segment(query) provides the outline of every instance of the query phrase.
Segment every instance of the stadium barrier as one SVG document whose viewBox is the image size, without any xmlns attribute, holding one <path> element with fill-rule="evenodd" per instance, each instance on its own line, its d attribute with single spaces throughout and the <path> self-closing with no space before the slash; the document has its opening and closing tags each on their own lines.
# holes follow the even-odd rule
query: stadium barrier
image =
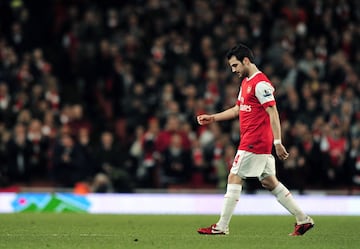
<svg viewBox="0 0 360 249">
<path fill-rule="evenodd" d="M 72 212 L 102 214 L 219 214 L 223 200 L 223 194 L 219 194 L 159 193 L 114 194 L 89 194 L 81 195 L 70 193 L 0 193 L 0 213 L 37 212 Z M 295 195 L 294 196 L 306 212 L 313 215 L 360 215 L 360 196 L 343 196 L 313 195 Z M 285 215 L 289 213 L 281 206 L 271 194 L 258 194 L 254 195 L 242 194 L 239 203 L 234 214 L 253 215 Z"/>
</svg>

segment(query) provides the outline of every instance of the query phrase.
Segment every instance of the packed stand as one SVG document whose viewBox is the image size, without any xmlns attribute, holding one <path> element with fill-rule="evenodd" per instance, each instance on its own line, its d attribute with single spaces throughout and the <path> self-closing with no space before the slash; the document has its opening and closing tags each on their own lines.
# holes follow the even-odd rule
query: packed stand
<svg viewBox="0 0 360 249">
<path fill-rule="evenodd" d="M 44 182 L 57 187 L 70 187 L 85 186 L 88 192 L 131 192 L 138 188 L 168 188 L 181 186 L 191 188 L 225 188 L 227 174 L 240 138 L 237 120 L 203 126 L 197 125 L 195 116 L 204 112 L 211 113 L 226 109 L 236 102 L 240 82 L 236 75 L 232 75 L 224 56 L 227 50 L 239 42 L 247 44 L 255 53 L 256 63 L 269 77 L 276 89 L 276 96 L 283 129 L 283 140 L 290 153 L 289 159 L 278 164 L 278 176 L 289 188 L 301 191 L 308 189 L 351 188 L 360 186 L 360 45 L 360 2 L 352 0 L 324 1 L 252 1 L 248 0 L 218 1 L 197 0 L 193 1 L 167 0 L 127 1 L 78 1 L 8 1 L 0 3 L 0 182 L 3 187 L 15 184 L 31 186 Z M 250 180 L 246 188 L 251 191 L 259 187 Z"/>
</svg>

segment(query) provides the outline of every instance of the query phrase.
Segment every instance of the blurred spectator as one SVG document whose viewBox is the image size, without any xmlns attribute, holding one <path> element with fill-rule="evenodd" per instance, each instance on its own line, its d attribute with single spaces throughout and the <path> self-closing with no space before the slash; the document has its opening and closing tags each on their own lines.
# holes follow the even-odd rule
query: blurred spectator
<svg viewBox="0 0 360 249">
<path fill-rule="evenodd" d="M 48 170 L 47 166 L 49 145 L 49 138 L 43 134 L 42 127 L 42 122 L 37 119 L 32 119 L 29 124 L 28 128 L 27 137 L 31 147 L 30 162 L 31 170 L 31 174 L 33 178 L 38 178 L 43 179 L 48 177 Z"/>
<path fill-rule="evenodd" d="M 97 146 L 95 153 L 95 161 L 97 165 L 96 174 L 102 174 L 102 178 L 107 177 L 110 181 L 112 186 L 116 192 L 132 192 L 135 184 L 134 184 L 132 176 L 129 173 L 130 169 L 128 168 L 131 167 L 128 156 L 124 153 L 122 149 L 118 146 L 116 141 L 114 141 L 114 134 L 105 130 L 101 135 L 100 140 L 99 146 Z M 100 177 L 99 176 L 95 176 L 95 179 Z"/>
<path fill-rule="evenodd" d="M 114 191 L 111 180 L 110 179 L 107 174 L 101 173 L 97 173 L 99 174 L 96 174 L 90 186 L 90 191 L 94 192 L 95 193 L 110 193 L 114 192 Z"/>
<path fill-rule="evenodd" d="M 161 130 L 156 140 L 156 150 L 160 152 L 161 153 L 167 149 L 170 145 L 171 143 L 171 139 L 172 135 L 177 134 L 180 136 L 180 140 L 182 148 L 186 150 L 189 150 L 191 145 L 190 141 L 187 135 L 181 129 L 181 122 L 182 122 L 177 114 L 171 114 L 166 118 L 166 122 L 163 130 Z"/>
<path fill-rule="evenodd" d="M 345 173 L 344 164 L 347 146 L 348 146 L 346 137 L 342 133 L 341 127 L 336 126 L 334 127 L 329 127 L 329 131 L 327 135 L 324 135 L 321 141 L 321 150 L 326 156 L 328 158 L 327 162 L 328 162 L 326 170 L 327 174 L 327 181 L 328 187 L 332 187 L 335 185 L 343 182 L 345 176 L 344 173 Z"/>
<path fill-rule="evenodd" d="M 161 169 L 162 173 L 161 178 L 161 185 L 164 187 L 175 184 L 180 184 L 189 183 L 190 178 L 192 169 L 191 155 L 189 150 L 183 147 L 182 142 L 182 137 L 177 133 L 171 135 L 170 139 L 170 143 L 168 147 L 162 152 Z"/>
<path fill-rule="evenodd" d="M 7 164 L 7 174 L 11 182 L 16 183 L 22 182 L 28 184 L 30 184 L 32 176 L 33 176 L 32 171 L 31 159 L 32 155 L 32 146 L 30 141 L 28 140 L 26 126 L 20 123 L 16 124 L 16 125 L 12 136 L 6 145 L 6 156 L 7 160 L 1 162 Z"/>
<path fill-rule="evenodd" d="M 135 138 L 133 142 L 131 143 L 129 151 L 129 157 L 130 155 L 132 161 L 132 165 L 134 169 L 133 172 L 135 172 L 137 171 L 141 161 L 144 153 L 143 146 L 144 137 L 145 131 L 144 127 L 141 125 L 140 125 L 135 128 Z"/>
<path fill-rule="evenodd" d="M 68 124 L 70 128 L 72 135 L 76 136 L 81 128 L 85 128 L 91 131 L 92 126 L 85 113 L 84 112 L 84 108 L 83 106 L 79 104 L 76 104 L 71 107 L 69 120 Z"/>
<path fill-rule="evenodd" d="M 59 132 L 59 128 L 57 124 L 56 116 L 55 115 L 52 111 L 48 110 L 44 113 L 43 118 L 42 134 L 45 136 L 49 138 L 51 144 L 54 141 Z"/>
<path fill-rule="evenodd" d="M 351 194 L 353 190 L 353 188 L 358 187 L 360 186 L 360 138 L 358 137 L 353 139 L 350 148 L 349 152 L 346 155 L 345 161 L 346 175 L 347 184 L 349 189 L 349 193 Z"/>
<path fill-rule="evenodd" d="M 85 128 L 80 128 L 78 133 L 77 136 L 77 140 L 84 156 L 84 161 L 83 163 L 85 167 L 84 172 L 84 179 L 91 179 L 95 173 L 95 169 L 96 165 L 95 160 L 95 154 L 94 156 L 95 151 L 94 147 L 92 143 L 90 135 L 90 130 L 89 132 L 88 128 L 84 127 Z"/>
<path fill-rule="evenodd" d="M 197 138 L 193 140 L 192 141 L 191 156 L 192 156 L 191 160 L 193 165 L 193 167 L 191 179 L 192 187 L 201 187 L 205 183 L 206 179 L 208 164 L 205 159 L 204 150 L 200 143 L 200 142 Z"/>
<path fill-rule="evenodd" d="M 136 172 L 136 176 L 138 184 L 138 187 L 143 188 L 155 188 L 160 186 L 159 177 L 159 170 L 160 154 L 156 147 L 156 142 L 158 139 L 160 128 L 159 120 L 156 118 L 151 118 L 148 123 L 147 129 L 141 138 L 140 137 L 136 138 L 139 139 L 139 145 L 141 145 L 141 152 L 138 163 L 136 166 L 137 170 Z"/>
<path fill-rule="evenodd" d="M 208 178 L 208 183 L 212 183 L 220 189 L 225 187 L 226 186 L 226 182 L 227 176 L 229 172 L 229 154 L 233 152 L 228 147 L 229 143 L 230 145 L 229 137 L 225 136 L 220 136 L 216 141 L 213 153 L 212 167 L 210 170 Z"/>
<path fill-rule="evenodd" d="M 1 115 L 4 119 L 6 117 L 6 113 L 9 107 L 10 107 L 10 103 L 11 99 L 10 95 L 8 91 L 8 87 L 6 83 L 7 82 L 1 82 L 0 85 L 0 105 Z"/>
<path fill-rule="evenodd" d="M 300 194 L 303 194 L 304 192 L 305 187 L 306 183 L 306 159 L 299 150 L 300 149 L 296 146 L 294 145 L 289 147 L 289 158 L 285 161 L 282 163 L 283 169 L 279 171 L 283 173 L 282 174 L 281 177 L 286 185 L 289 189 L 298 190 Z"/>
<path fill-rule="evenodd" d="M 77 182 L 85 180 L 88 173 L 86 167 L 88 165 L 84 165 L 84 155 L 82 149 L 76 141 L 74 137 L 67 133 L 63 133 L 54 148 L 53 155 L 53 167 L 52 176 L 57 186 L 64 187 L 74 187 Z"/>
<path fill-rule="evenodd" d="M 9 42 L 15 49 L 17 53 L 21 54 L 25 51 L 26 47 L 25 47 L 27 44 L 24 35 L 23 29 L 20 23 L 18 22 L 14 22 L 11 27 L 11 33 L 9 38 Z"/>
<path fill-rule="evenodd" d="M 127 117 L 127 122 L 130 127 L 134 127 L 137 124 L 145 123 L 147 119 L 150 114 L 149 109 L 145 102 L 145 94 L 146 94 L 144 85 L 139 83 L 135 83 L 135 84 L 131 86 L 130 91 L 127 97 L 126 98 L 126 106 L 124 115 Z M 136 113 L 138 115 L 132 115 L 132 113 Z"/>
<path fill-rule="evenodd" d="M 60 93 L 57 85 L 57 81 L 56 78 L 52 77 L 47 77 L 46 80 L 46 84 L 44 92 L 44 96 L 49 106 L 49 109 L 56 113 L 60 112 L 59 111 L 60 103 Z"/>
<path fill-rule="evenodd" d="M 308 129 L 303 133 L 301 137 L 301 141 L 299 145 L 300 151 L 298 152 L 302 153 L 305 158 L 305 165 L 303 165 L 303 169 L 301 169 L 302 175 L 304 177 L 305 183 L 302 179 L 301 183 L 303 184 L 302 186 L 304 189 L 306 184 L 308 184 L 318 188 L 323 185 L 325 179 L 324 166 L 322 155 L 320 148 L 320 137 L 317 130 L 313 128 L 314 130 L 312 131 Z M 318 120 L 313 123 L 319 122 Z"/>
</svg>

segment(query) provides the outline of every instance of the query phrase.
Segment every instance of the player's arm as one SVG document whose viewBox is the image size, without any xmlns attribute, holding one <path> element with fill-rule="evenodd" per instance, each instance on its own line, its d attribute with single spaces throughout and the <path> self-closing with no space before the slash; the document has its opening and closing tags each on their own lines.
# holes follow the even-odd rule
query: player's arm
<svg viewBox="0 0 360 249">
<path fill-rule="evenodd" d="M 197 116 L 197 120 L 200 125 L 202 125 L 211 124 L 209 123 L 220 121 L 232 119 L 238 117 L 239 113 L 239 106 L 237 105 L 234 106 L 222 112 L 217 113 L 209 115 L 210 114 L 204 114 Z"/>
<path fill-rule="evenodd" d="M 265 109 L 268 114 L 270 119 L 270 122 L 274 138 L 274 144 L 277 156 L 281 159 L 283 160 L 287 159 L 288 155 L 289 155 L 284 146 L 282 145 L 281 140 L 281 128 L 279 116 L 276 105 L 271 105 L 273 106 L 269 106 Z"/>
</svg>

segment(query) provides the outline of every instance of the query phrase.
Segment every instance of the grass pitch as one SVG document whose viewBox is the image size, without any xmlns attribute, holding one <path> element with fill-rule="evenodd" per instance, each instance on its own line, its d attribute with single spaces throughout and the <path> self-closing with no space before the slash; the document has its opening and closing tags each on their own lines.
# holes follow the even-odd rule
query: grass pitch
<svg viewBox="0 0 360 249">
<path fill-rule="evenodd" d="M 21 248 L 35 249 L 50 248 L 60 249 L 65 248 L 81 249 L 86 248 L 99 248 L 103 249 L 120 248 L 128 249 L 137 248 L 178 249 L 182 248 L 191 249 L 227 249 L 231 248 L 262 249 L 304 249 L 354 249 L 360 248 L 360 216 L 353 217 L 345 216 L 313 216 L 316 226 L 302 237 L 291 237 L 287 235 L 293 228 L 294 219 L 290 216 L 233 216 L 230 228 L 230 236 L 206 236 L 197 234 L 196 229 L 203 226 L 207 226 L 217 221 L 218 216 L 198 215 L 103 215 L 81 214 L 42 214 L 28 213 L 26 214 L 0 214 L 0 248 L 14 249 Z"/>
</svg>

